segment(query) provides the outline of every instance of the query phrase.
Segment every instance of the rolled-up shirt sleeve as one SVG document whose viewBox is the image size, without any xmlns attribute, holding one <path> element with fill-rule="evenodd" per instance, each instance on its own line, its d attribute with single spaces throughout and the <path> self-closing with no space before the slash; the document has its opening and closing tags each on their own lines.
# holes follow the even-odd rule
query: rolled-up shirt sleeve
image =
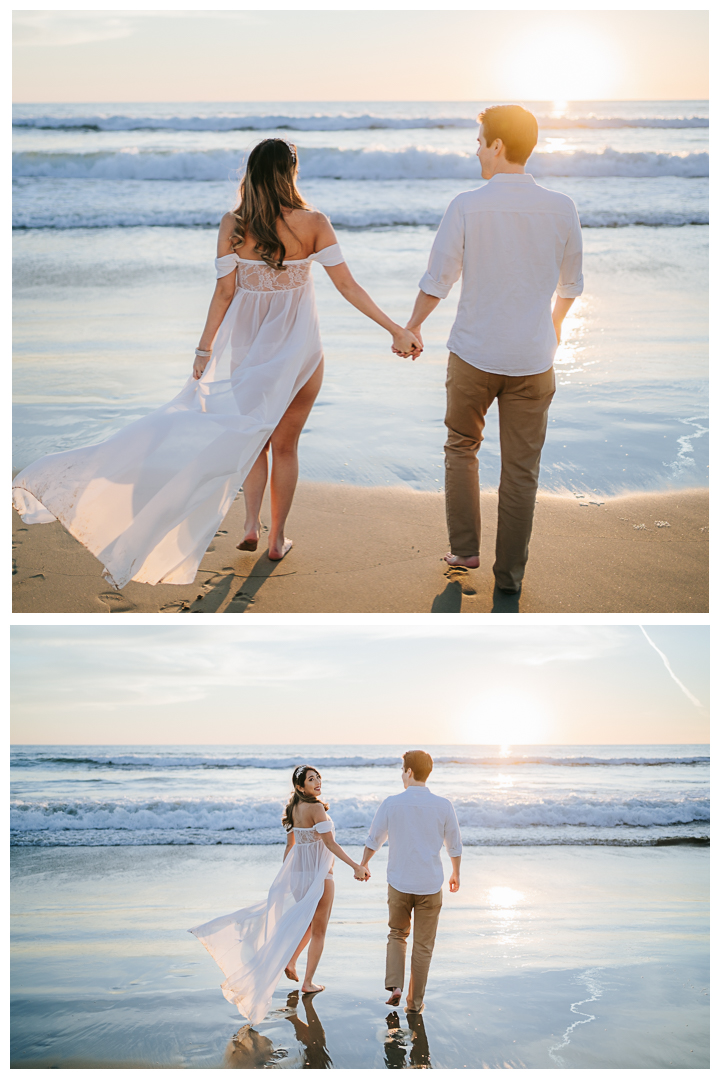
<svg viewBox="0 0 720 1080">
<path fill-rule="evenodd" d="M 385 800 L 378 809 L 374 817 L 367 837 L 365 841 L 365 846 L 370 849 L 376 851 L 384 844 L 388 837 L 388 819 L 386 803 Z"/>
<path fill-rule="evenodd" d="M 462 845 L 458 821 L 454 808 L 450 802 L 445 822 L 444 835 L 444 842 L 447 852 L 450 857 L 459 857 L 462 853 Z"/>
<path fill-rule="evenodd" d="M 459 278 L 462 272 L 464 249 L 464 217 L 457 198 L 450 203 L 440 224 L 431 250 L 427 270 L 419 282 L 419 288 L 427 294 L 440 298 L 446 298 L 452 287 Z"/>
<path fill-rule="evenodd" d="M 566 243 L 560 270 L 559 280 L 557 288 L 557 297 L 568 299 L 578 297 L 583 291 L 584 283 L 582 271 L 582 235 L 580 223 L 576 208 L 573 203 L 573 213 L 569 235 Z"/>
</svg>

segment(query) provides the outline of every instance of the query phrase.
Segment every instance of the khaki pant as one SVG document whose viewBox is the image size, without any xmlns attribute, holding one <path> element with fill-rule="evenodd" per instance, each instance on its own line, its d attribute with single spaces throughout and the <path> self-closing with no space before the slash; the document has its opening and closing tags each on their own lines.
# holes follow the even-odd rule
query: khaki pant
<svg viewBox="0 0 720 1080">
<path fill-rule="evenodd" d="M 477 556 L 480 550 L 481 521 L 477 454 L 482 440 L 486 414 L 494 399 L 498 399 L 501 457 L 496 558 L 493 569 L 498 587 L 514 591 L 519 590 L 527 560 L 538 481 L 541 453 L 546 434 L 548 410 L 555 391 L 554 369 L 533 376 L 504 376 L 481 371 L 450 352 L 446 385 L 447 395 L 445 464 L 446 513 L 451 552 L 462 557 Z"/>
<path fill-rule="evenodd" d="M 402 989 L 404 985 L 406 946 L 411 927 L 411 915 L 413 919 L 413 943 L 411 959 L 411 973 L 408 991 L 408 1010 L 420 1012 L 422 1006 L 442 902 L 442 889 L 435 894 L 425 895 L 402 893 L 388 884 L 389 928 L 386 962 L 385 986 L 389 991 L 396 987 Z"/>
</svg>

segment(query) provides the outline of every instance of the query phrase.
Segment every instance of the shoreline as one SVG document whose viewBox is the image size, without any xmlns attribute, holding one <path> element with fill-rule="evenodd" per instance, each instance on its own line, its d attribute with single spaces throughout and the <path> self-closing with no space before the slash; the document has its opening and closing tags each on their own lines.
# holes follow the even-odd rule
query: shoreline
<svg viewBox="0 0 720 1080">
<path fill-rule="evenodd" d="M 153 613 L 430 612 L 434 613 L 627 612 L 705 613 L 708 609 L 708 489 L 656 491 L 604 498 L 539 493 L 525 581 L 520 598 L 494 595 L 492 569 L 497 512 L 497 492 L 482 492 L 483 538 L 479 570 L 464 572 L 449 569 L 441 559 L 448 546 L 442 493 L 395 488 L 366 488 L 340 484 L 300 482 L 287 526 L 296 547 L 280 564 L 267 560 L 264 529 L 258 552 L 237 552 L 244 514 L 243 500 L 239 494 L 210 546 L 193 585 L 150 585 L 132 582 L 116 593 L 101 576 L 102 565 L 58 523 L 27 527 L 13 510 L 14 584 L 13 613 Z M 262 520 L 270 520 L 266 499 Z"/>
<path fill-rule="evenodd" d="M 277 847 L 232 848 L 224 847 L 23 849 L 12 852 L 13 967 L 11 1058 L 13 1068 L 401 1068 L 709 1068 L 708 925 L 709 852 L 696 849 L 470 849 L 464 852 L 460 894 L 443 891 L 443 906 L 423 1012 L 415 1025 L 402 1008 L 389 1009 L 383 985 L 387 923 L 384 850 L 377 854 L 368 885 L 357 885 L 346 867 L 338 868 L 335 899 L 319 975 L 328 990 L 313 997 L 299 997 L 295 985 L 281 977 L 268 1015 L 253 1028 L 221 995 L 222 972 L 186 928 L 264 898 L 282 857 Z"/>
</svg>

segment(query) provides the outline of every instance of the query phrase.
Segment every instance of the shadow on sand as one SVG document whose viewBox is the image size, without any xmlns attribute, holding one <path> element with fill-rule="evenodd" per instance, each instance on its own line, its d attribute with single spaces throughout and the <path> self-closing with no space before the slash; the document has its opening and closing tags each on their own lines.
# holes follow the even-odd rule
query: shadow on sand
<svg viewBox="0 0 720 1080">
<path fill-rule="evenodd" d="M 519 604 L 522 590 L 522 586 L 516 594 L 511 595 L 505 594 L 495 587 L 493 594 L 493 602 L 492 613 L 519 613 Z"/>
<path fill-rule="evenodd" d="M 189 607 L 189 612 L 214 612 L 243 613 L 255 602 L 255 598 L 263 585 L 281 564 L 283 560 L 271 561 L 265 552 L 256 562 L 240 589 L 233 594 L 226 604 L 227 599 L 234 585 L 240 576 L 234 570 L 226 568 L 227 572 L 221 575 L 216 575 L 217 579 L 207 593 L 198 597 Z"/>
</svg>

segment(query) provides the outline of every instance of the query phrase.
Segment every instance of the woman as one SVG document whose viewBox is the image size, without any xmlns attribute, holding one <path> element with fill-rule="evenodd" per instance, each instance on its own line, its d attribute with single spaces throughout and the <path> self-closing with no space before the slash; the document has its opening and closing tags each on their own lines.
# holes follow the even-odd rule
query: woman
<svg viewBox="0 0 720 1080">
<path fill-rule="evenodd" d="M 328 218 L 307 206 L 295 187 L 298 165 L 295 147 L 281 139 L 266 139 L 251 151 L 239 193 L 239 206 L 221 220 L 215 266 L 218 280 L 196 354 L 191 378 L 173 401 L 96 445 L 46 456 L 20 472 L 14 481 L 14 504 L 27 524 L 58 520 L 103 562 L 105 580 L 120 589 L 130 579 L 150 583 L 192 584 L 204 553 L 242 485 L 247 515 L 240 550 L 256 550 L 260 531 L 260 507 L 268 475 L 268 449 L 272 448 L 270 559 L 281 560 L 292 547 L 284 529 L 298 477 L 297 443 L 322 382 L 323 358 L 311 274 L 313 260 L 321 263 L 344 298 L 392 334 L 394 351 L 406 356 L 422 351 L 418 339 L 387 317 L 350 275 Z"/>
<path fill-rule="evenodd" d="M 281 869 L 271 886 L 266 900 L 190 930 L 206 947 L 227 977 L 221 988 L 226 999 L 231 1002 L 253 1023 L 261 1021 L 268 1011 L 273 992 L 283 970 L 289 979 L 299 982 L 295 963 L 309 942 L 306 970 L 302 984 L 302 993 L 317 993 L 324 989 L 313 978 L 322 953 L 334 895 L 333 864 L 335 856 L 353 868 L 356 879 L 365 881 L 370 875 L 368 870 L 352 860 L 334 840 L 334 827 L 327 813 L 328 805 L 321 800 L 321 777 L 318 770 L 307 764 L 295 769 L 292 776 L 293 792 L 282 820 L 288 835 Z"/>
</svg>

